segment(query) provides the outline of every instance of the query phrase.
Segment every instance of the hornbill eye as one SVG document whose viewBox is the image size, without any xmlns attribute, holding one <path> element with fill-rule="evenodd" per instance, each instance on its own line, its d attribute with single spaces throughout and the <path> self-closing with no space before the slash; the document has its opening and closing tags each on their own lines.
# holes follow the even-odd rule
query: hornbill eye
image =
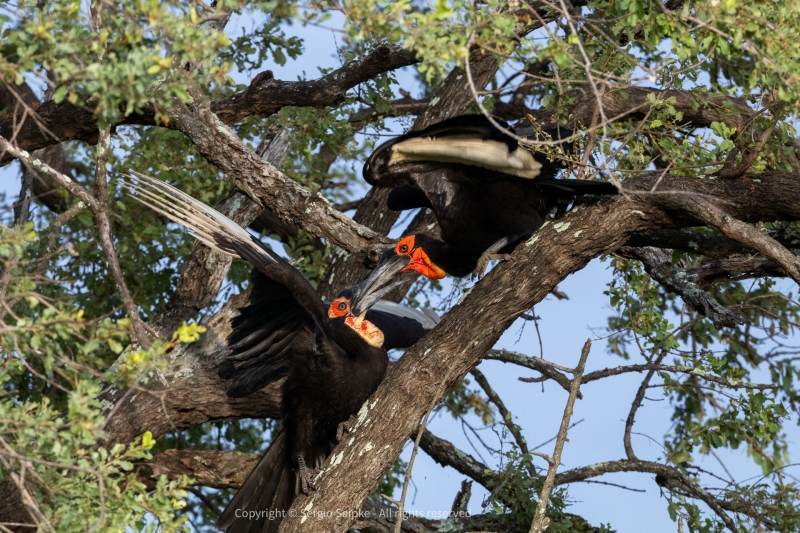
<svg viewBox="0 0 800 533">
<path fill-rule="evenodd" d="M 402 253 L 407 253 L 408 251 L 408 245 L 404 244 L 403 244 L 399 247 L 399 251 Z"/>
<path fill-rule="evenodd" d="M 344 302 L 340 302 L 337 307 L 341 311 L 345 311 L 347 308 L 347 304 Z"/>
</svg>

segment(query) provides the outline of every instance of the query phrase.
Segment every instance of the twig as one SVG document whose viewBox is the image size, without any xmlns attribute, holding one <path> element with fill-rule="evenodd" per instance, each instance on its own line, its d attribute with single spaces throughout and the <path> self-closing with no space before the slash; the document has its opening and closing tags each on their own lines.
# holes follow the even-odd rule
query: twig
<svg viewBox="0 0 800 533">
<path fill-rule="evenodd" d="M 487 395 L 489 399 L 497 408 L 503 420 L 504 424 L 512 434 L 520 450 L 524 454 L 531 454 L 527 443 L 519 428 L 514 422 L 512 416 L 499 396 L 491 386 L 484 374 L 475 367 L 470 373 L 473 375 L 478 383 Z M 536 477 L 537 475 L 531 462 L 526 465 L 531 476 Z"/>
<path fill-rule="evenodd" d="M 400 499 L 397 503 L 398 509 L 394 529 L 394 533 L 401 533 L 404 505 L 408 487 L 411 479 L 412 471 L 415 459 L 419 448 L 419 444 L 426 426 L 430 414 L 434 406 L 432 405 L 425 414 L 417 432 L 417 434 L 412 452 L 406 472 Z"/>
<path fill-rule="evenodd" d="M 636 412 L 641 405 L 650 380 L 656 372 L 652 367 L 648 372 L 641 384 L 633 401 L 626 422 L 623 438 L 624 449 L 629 460 L 638 460 L 632 448 L 631 439 L 631 432 L 635 419 Z M 663 350 L 652 364 L 656 365 L 660 364 L 663 359 L 667 354 L 669 350 Z"/>
<path fill-rule="evenodd" d="M 126 284 L 111 237 L 111 229 L 108 215 L 110 211 L 108 204 L 107 177 L 107 167 L 110 148 L 110 125 L 101 131 L 97 147 L 96 176 L 95 194 L 96 202 L 90 204 L 94 213 L 98 228 L 100 244 L 108 261 L 109 269 L 114 279 L 127 314 L 130 319 L 134 336 L 138 343 L 145 349 L 150 348 L 154 336 L 152 332 L 141 319 L 135 302 Z"/>
<path fill-rule="evenodd" d="M 534 451 L 539 449 L 553 441 L 557 439 L 557 435 L 553 437 L 532 448 Z M 569 430 L 581 423 L 586 419 L 582 419 L 572 424 L 567 428 Z"/>
<path fill-rule="evenodd" d="M 573 407 L 579 391 L 585 365 L 592 344 L 591 339 L 587 339 L 581 353 L 578 365 L 575 369 L 571 383 L 570 392 L 565 409 L 552 458 L 548 458 L 549 466 L 531 526 L 530 533 L 542 533 L 548 526 L 550 521 L 545 514 L 548 500 L 554 484 L 557 469 L 560 464 L 560 458 L 564 445 L 567 440 L 567 434 L 571 417 L 573 413 Z"/>
</svg>

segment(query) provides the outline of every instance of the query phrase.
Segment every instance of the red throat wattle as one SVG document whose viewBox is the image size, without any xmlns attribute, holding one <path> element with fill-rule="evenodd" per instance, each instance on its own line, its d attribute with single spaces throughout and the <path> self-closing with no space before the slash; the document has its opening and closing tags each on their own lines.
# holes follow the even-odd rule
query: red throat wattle
<svg viewBox="0 0 800 533">
<path fill-rule="evenodd" d="M 441 279 L 446 276 L 446 272 L 433 263 L 422 248 L 417 248 L 411 255 L 412 259 L 408 266 L 407 266 L 399 272 L 411 270 L 415 271 L 421 275 L 431 279 Z"/>
<path fill-rule="evenodd" d="M 423 276 L 433 279 L 441 279 L 446 276 L 446 272 L 433 263 L 422 248 L 415 248 L 415 236 L 411 235 L 403 238 L 399 241 L 394 250 L 397 255 L 403 255 L 411 257 L 411 262 L 399 272 L 414 271 Z"/>
</svg>

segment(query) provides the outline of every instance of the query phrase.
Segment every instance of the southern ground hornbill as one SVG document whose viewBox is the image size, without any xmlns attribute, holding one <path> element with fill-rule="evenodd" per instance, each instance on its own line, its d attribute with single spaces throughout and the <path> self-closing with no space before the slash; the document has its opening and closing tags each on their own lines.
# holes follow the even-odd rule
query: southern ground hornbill
<svg viewBox="0 0 800 533">
<path fill-rule="evenodd" d="M 251 291 L 247 305 L 239 309 L 239 314 L 232 321 L 232 330 L 227 340 L 230 351 L 219 371 L 220 377 L 229 380 L 227 395 L 231 397 L 241 397 L 249 395 L 286 376 L 291 365 L 295 363 L 295 354 L 307 353 L 314 340 L 311 331 L 305 327 L 302 319 L 305 312 L 285 287 L 269 278 L 259 271 L 254 269 L 251 276 Z M 366 314 L 365 319 L 380 329 L 384 336 L 383 348 L 387 350 L 410 347 L 438 323 L 439 317 L 429 310 L 418 310 L 387 301 L 378 301 Z M 345 289 L 338 296 L 347 298 L 351 296 L 352 289 Z"/>
<path fill-rule="evenodd" d="M 390 287 L 374 273 L 359 285 L 346 289 L 329 305 L 322 301 L 311 286 L 296 269 L 227 217 L 169 185 L 135 172 L 136 182 L 126 181 L 125 186 L 137 200 L 188 229 L 199 239 L 215 249 L 248 260 L 256 267 L 254 292 L 250 303 L 235 322 L 229 343 L 232 350 L 220 373 L 233 379 L 228 395 L 241 396 L 257 390 L 270 382 L 286 377 L 282 392 L 283 428 L 218 520 L 217 527 L 230 533 L 276 532 L 296 493 L 313 488 L 314 469 L 320 467 L 339 439 L 348 419 L 355 414 L 384 377 L 388 364 L 384 332 L 366 318 L 367 311 Z M 390 347 L 403 347 L 412 344 L 436 323 L 410 310 L 397 309 L 391 304 L 380 304 L 371 316 L 389 330 Z M 369 290 L 373 286 L 386 288 L 376 291 Z M 415 326 L 409 320 L 424 323 Z"/>
<path fill-rule="evenodd" d="M 413 270 L 429 278 L 439 279 L 449 274 L 460 278 L 476 271 L 481 274 L 489 260 L 514 249 L 516 245 L 542 226 L 549 213 L 579 195 L 608 195 L 618 193 L 611 183 L 554 178 L 563 165 L 557 160 L 550 160 L 543 154 L 533 153 L 496 127 L 484 115 L 468 115 L 444 121 L 417 132 L 408 133 L 383 144 L 374 151 L 363 168 L 364 179 L 373 186 L 392 188 L 387 203 L 390 210 L 432 208 L 441 229 L 441 240 L 418 234 L 407 236 L 385 255 L 378 270 Z M 405 255 L 412 260 L 407 266 L 395 259 Z M 556 130 L 547 130 L 554 140 L 561 138 Z"/>
</svg>

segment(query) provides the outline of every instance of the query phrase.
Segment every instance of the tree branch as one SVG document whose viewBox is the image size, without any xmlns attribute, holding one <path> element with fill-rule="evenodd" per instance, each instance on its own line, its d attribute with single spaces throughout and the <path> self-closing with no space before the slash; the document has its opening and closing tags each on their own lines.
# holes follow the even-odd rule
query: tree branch
<svg viewBox="0 0 800 533">
<path fill-rule="evenodd" d="M 570 391 L 570 379 L 556 369 L 552 364 L 545 360 L 535 357 L 528 356 L 524 354 L 507 350 L 489 350 L 483 359 L 497 360 L 506 363 L 514 364 L 540 372 L 545 379 L 553 379 L 566 391 Z M 543 378 L 520 378 L 520 381 L 529 382 L 539 382 Z M 579 391 L 579 398 L 582 397 Z"/>
<path fill-rule="evenodd" d="M 211 110 L 226 124 L 238 122 L 250 116 L 265 117 L 275 113 L 286 106 L 302 106 L 323 107 L 336 105 L 344 101 L 346 92 L 360 83 L 373 78 L 378 74 L 417 63 L 414 50 L 385 46 L 377 48 L 365 57 L 355 60 L 320 78 L 313 80 L 291 82 L 275 80 L 270 70 L 263 72 L 254 77 L 247 89 L 239 93 L 211 102 Z M 57 105 L 51 100 L 40 105 L 36 110 L 37 120 L 28 120 L 21 124 L 16 139 L 17 145 L 28 152 L 69 140 L 81 140 L 95 145 L 98 138 L 98 127 L 93 108 L 71 104 L 66 100 Z M 141 113 L 127 116 L 121 124 L 156 125 L 154 109 L 148 108 Z M 0 136 L 10 138 L 21 117 L 16 114 L 10 114 L 0 118 Z M 0 159 L 0 167 L 13 159 L 4 153 Z M 47 127 L 47 133 L 38 127 L 37 122 Z"/>
<path fill-rule="evenodd" d="M 641 261 L 649 275 L 669 292 L 677 293 L 684 301 L 688 305 L 700 314 L 709 318 L 716 328 L 732 327 L 748 322 L 745 317 L 726 308 L 713 297 L 693 282 L 687 271 L 672 263 L 671 252 L 651 247 L 634 248 L 630 247 L 623 247 L 616 252 L 624 257 Z"/>
<path fill-rule="evenodd" d="M 733 217 L 700 195 L 676 195 L 666 194 L 654 196 L 660 204 L 671 208 L 682 209 L 689 213 L 705 224 L 721 232 L 730 238 L 748 246 L 780 265 L 796 282 L 800 283 L 800 260 L 793 254 L 774 239 L 765 233 Z"/>
<path fill-rule="evenodd" d="M 224 173 L 226 179 L 234 183 L 237 188 L 262 207 L 270 209 L 287 223 L 295 223 L 317 236 L 344 249 L 375 262 L 379 259 L 388 241 L 385 237 L 357 223 L 333 207 L 323 196 L 309 191 L 277 170 L 274 166 L 261 160 L 226 125 L 225 127 L 212 112 L 201 107 L 195 111 L 189 110 L 171 117 L 170 126 L 183 132 L 192 140 L 199 152 Z"/>
<path fill-rule="evenodd" d="M 162 338 L 167 338 L 185 321 L 193 317 L 211 301 L 218 292 L 229 270 L 232 260 L 231 256 L 213 250 L 199 241 L 194 241 L 190 257 L 181 273 L 176 289 L 159 315 L 152 321 L 152 325 Z M 248 227 L 263 214 L 262 209 L 257 203 L 238 191 L 234 191 L 215 208 L 243 227 Z M 260 158 L 278 168 L 288 152 L 288 133 L 282 129 L 266 131 L 257 150 Z"/>
</svg>

